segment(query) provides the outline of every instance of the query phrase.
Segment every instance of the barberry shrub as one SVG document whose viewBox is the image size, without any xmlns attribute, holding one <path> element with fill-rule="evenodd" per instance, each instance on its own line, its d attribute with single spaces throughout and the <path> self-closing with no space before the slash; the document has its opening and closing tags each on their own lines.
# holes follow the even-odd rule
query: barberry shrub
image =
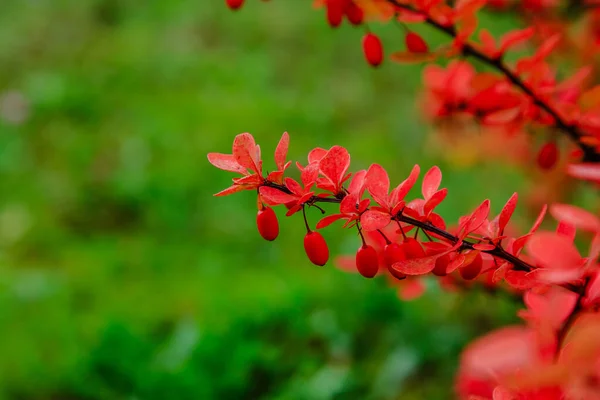
<svg viewBox="0 0 600 400">
<path fill-rule="evenodd" d="M 215 167 L 237 174 L 232 185 L 215 195 L 222 196 L 248 190 L 257 192 L 257 228 L 262 237 L 272 242 L 279 235 L 279 224 L 272 207 L 285 207 L 287 217 L 300 213 L 306 229 L 304 247 L 308 260 L 319 267 L 330 263 L 330 251 L 320 229 L 355 229 L 358 238 L 355 255 L 340 259 L 345 270 L 353 270 L 365 277 L 385 276 L 405 299 L 417 296 L 424 290 L 423 277 L 436 278 L 447 290 L 465 290 L 476 285 L 508 292 L 523 299 L 522 324 L 502 328 L 474 341 L 464 350 L 456 377 L 456 394 L 463 399 L 600 399 L 600 263 L 600 218 L 591 212 L 564 202 L 540 206 L 538 217 L 527 232 L 518 233 L 510 221 L 519 201 L 516 193 L 509 197 L 498 215 L 490 215 L 490 200 L 482 200 L 476 209 L 452 222 L 435 211 L 449 193 L 442 185 L 442 171 L 436 165 L 423 173 L 416 164 L 402 182 L 393 185 L 384 166 L 374 163 L 366 170 L 352 171 L 350 154 L 343 146 L 310 149 L 305 162 L 295 162 L 300 180 L 287 176 L 290 136 L 284 132 L 274 152 L 275 169 L 265 174 L 260 149 L 251 133 L 236 135 L 231 154 L 210 153 L 207 158 Z M 378 67 L 387 56 L 394 62 L 429 62 L 442 58 L 454 58 L 445 68 L 431 63 L 424 70 L 426 113 L 433 123 L 467 118 L 487 132 L 498 131 L 505 137 L 522 136 L 530 143 L 543 142 L 526 161 L 544 174 L 556 171 L 572 178 L 600 183 L 600 86 L 594 86 L 594 61 L 588 53 L 600 49 L 600 1 L 572 2 L 565 6 L 554 1 L 416 0 L 316 0 L 316 7 L 324 9 L 325 20 L 333 29 L 346 22 L 365 30 L 361 48 L 368 66 Z M 516 11 L 529 26 L 507 33 L 497 40 L 484 27 L 477 29 L 477 12 L 486 5 L 496 12 Z M 449 42 L 437 49 L 406 25 L 424 24 L 447 35 Z M 374 30 L 374 23 L 398 23 L 404 31 L 399 43 L 384 43 Z M 550 59 L 561 54 L 582 65 L 568 76 L 559 80 Z M 526 44 L 535 50 L 508 64 L 506 54 Z M 309 223 L 306 210 L 314 207 L 325 214 L 314 226 Z M 556 224 L 555 230 L 540 230 L 548 212 Z M 584 248 L 574 244 L 577 233 L 589 244 Z M 578 31 L 567 29 L 572 18 L 576 18 Z M 489 68 L 481 72 L 475 68 L 472 59 Z M 542 140 L 530 140 L 529 132 L 534 132 Z M 235 10 L 242 2 L 226 1 Z M 568 45 L 579 38 L 577 49 Z"/>
</svg>

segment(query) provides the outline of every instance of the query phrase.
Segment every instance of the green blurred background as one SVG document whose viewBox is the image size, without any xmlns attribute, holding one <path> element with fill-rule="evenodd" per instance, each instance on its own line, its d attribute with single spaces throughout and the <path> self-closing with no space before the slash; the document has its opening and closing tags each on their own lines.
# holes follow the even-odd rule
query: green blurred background
<svg viewBox="0 0 600 400">
<path fill-rule="evenodd" d="M 229 152 L 234 135 L 251 131 L 262 146 L 266 169 L 272 169 L 272 152 L 283 130 L 291 133 L 290 159 L 303 161 L 311 148 L 341 144 L 351 152 L 354 171 L 379 161 L 398 182 L 417 161 L 425 169 L 436 163 L 442 166 L 450 195 L 439 211 L 451 222 L 487 197 L 492 199 L 495 212 L 522 183 L 516 172 L 500 165 L 453 166 L 425 147 L 428 126 L 420 118 L 416 103 L 421 67 L 386 64 L 374 71 L 363 60 L 360 45 L 363 30 L 345 25 L 334 32 L 325 23 L 323 12 L 312 10 L 311 1 L 249 1 L 241 12 L 231 13 L 220 0 L 0 0 L 0 399 L 452 399 L 452 381 L 461 347 L 477 335 L 514 319 L 514 303 L 475 292 L 465 296 L 442 293 L 432 281 L 429 292 L 416 302 L 402 303 L 384 280 L 366 280 L 329 266 L 317 269 L 306 260 L 302 247 L 303 225 L 299 216 L 284 220 L 280 209 L 281 234 L 275 243 L 262 242 L 255 228 L 256 202 L 252 192 L 217 199 L 211 195 L 230 184 L 231 174 L 215 169 L 206 160 L 207 152 Z M 333 254 L 352 253 L 358 244 L 354 233 L 336 228 L 325 231 Z M 401 29 L 394 25 L 373 28 L 389 43 L 401 44 Z M 515 25 L 510 19 L 486 18 L 486 24 L 500 31 Z M 440 38 L 417 27 L 431 42 Z"/>
</svg>

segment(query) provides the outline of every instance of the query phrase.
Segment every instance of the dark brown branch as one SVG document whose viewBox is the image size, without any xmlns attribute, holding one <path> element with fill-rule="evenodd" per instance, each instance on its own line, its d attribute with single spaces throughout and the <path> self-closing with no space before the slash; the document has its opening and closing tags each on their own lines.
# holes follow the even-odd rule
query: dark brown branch
<svg viewBox="0 0 600 400">
<path fill-rule="evenodd" d="M 545 101 L 537 94 L 514 72 L 503 62 L 501 58 L 491 58 L 469 43 L 465 43 L 463 47 L 463 54 L 473 57 L 502 73 L 513 85 L 517 87 L 524 93 L 539 107 L 553 118 L 555 123 L 556 128 L 564 132 L 570 139 L 574 141 L 584 154 L 583 160 L 587 162 L 600 162 L 600 154 L 592 147 L 584 143 L 582 139 L 584 135 L 576 126 L 568 123 L 562 118 L 558 111 Z M 426 23 L 454 38 L 458 35 L 455 26 L 446 26 L 441 24 L 426 14 Z M 389 3 L 400 9 L 418 13 L 419 11 L 408 5 L 402 4 L 395 0 L 385 0 Z"/>
</svg>

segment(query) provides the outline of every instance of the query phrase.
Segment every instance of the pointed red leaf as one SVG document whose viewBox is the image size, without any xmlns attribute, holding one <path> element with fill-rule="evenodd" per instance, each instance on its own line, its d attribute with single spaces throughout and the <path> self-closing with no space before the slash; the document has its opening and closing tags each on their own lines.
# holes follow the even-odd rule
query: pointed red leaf
<svg viewBox="0 0 600 400">
<path fill-rule="evenodd" d="M 420 169 L 419 165 L 415 165 L 412 170 L 408 178 L 401 183 L 394 189 L 390 195 L 390 205 L 394 206 L 395 205 L 404 199 L 404 198 L 412 188 L 416 182 L 420 173 Z"/>
<path fill-rule="evenodd" d="M 362 196 L 362 194 L 365 188 L 365 179 L 367 174 L 367 170 L 361 170 L 357 172 L 356 172 L 353 177 L 348 189 L 349 194 L 350 193 L 356 193 L 360 196 Z"/>
<path fill-rule="evenodd" d="M 298 182 L 291 178 L 288 177 L 284 179 L 285 185 L 295 196 L 302 196 L 304 192 L 303 188 L 302 187 Z"/>
<path fill-rule="evenodd" d="M 576 206 L 565 204 L 554 204 L 550 206 L 550 212 L 555 219 L 559 221 L 567 222 L 580 229 L 593 232 L 600 232 L 600 218 L 589 212 Z"/>
<path fill-rule="evenodd" d="M 337 221 L 340 219 L 344 218 L 344 214 L 332 214 L 334 215 L 330 215 L 323 218 L 317 223 L 316 228 L 316 229 L 320 229 L 324 228 Z"/>
<path fill-rule="evenodd" d="M 532 26 L 528 28 L 509 32 L 502 37 L 500 41 L 500 52 L 503 53 L 511 47 L 515 46 L 529 39 L 535 34 L 535 30 Z"/>
<path fill-rule="evenodd" d="M 557 228 L 557 233 L 564 236 L 568 238 L 572 241 L 575 239 L 576 231 L 576 230 L 575 226 L 569 223 L 562 221 L 560 221 Z"/>
<path fill-rule="evenodd" d="M 378 204 L 382 207 L 388 207 L 388 196 L 390 184 L 389 177 L 384 168 L 378 164 L 372 164 L 369 168 L 365 180 L 365 184 L 367 189 L 377 204 Z"/>
<path fill-rule="evenodd" d="M 216 196 L 224 196 L 238 192 L 247 189 L 243 186 L 237 185 L 233 185 L 213 195 Z"/>
<path fill-rule="evenodd" d="M 344 198 L 340 203 L 340 211 L 341 213 L 350 214 L 355 213 L 358 211 L 356 207 L 358 200 L 358 195 L 355 193 L 351 193 L 345 197 Z"/>
<path fill-rule="evenodd" d="M 465 224 L 462 236 L 463 238 L 472 232 L 478 229 L 484 223 L 487 218 L 489 214 L 490 208 L 490 201 L 486 199 L 471 215 Z"/>
<path fill-rule="evenodd" d="M 285 166 L 285 162 L 288 150 L 289 144 L 289 134 L 286 132 L 284 132 L 276 148 L 275 153 L 275 162 L 278 170 L 283 170 Z"/>
<path fill-rule="evenodd" d="M 433 166 L 424 176 L 422 186 L 422 193 L 425 199 L 429 199 L 438 189 L 441 183 L 442 175 L 441 171 L 438 166 Z"/>
<path fill-rule="evenodd" d="M 540 213 L 537 218 L 529 232 L 530 234 L 535 233 L 541 224 L 544 218 L 548 207 L 546 206 L 548 205 L 544 205 L 541 210 Z"/>
<path fill-rule="evenodd" d="M 336 145 L 331 148 L 320 161 L 319 166 L 321 172 L 338 190 L 350 164 L 350 156 L 348 152 L 345 148 Z"/>
<path fill-rule="evenodd" d="M 261 195 L 267 204 L 272 205 L 276 205 L 288 203 L 293 202 L 295 203 L 298 199 L 298 198 L 292 195 L 283 192 L 278 189 L 266 186 L 262 186 L 258 189 Z"/>
<path fill-rule="evenodd" d="M 518 199 L 518 194 L 515 192 L 510 198 L 504 206 L 499 216 L 498 225 L 500 232 L 503 232 L 513 213 L 516 207 Z"/>
<path fill-rule="evenodd" d="M 319 167 L 317 163 L 311 163 L 304 168 L 301 173 L 301 180 L 304 186 L 307 190 L 317 181 L 319 172 Z"/>
<path fill-rule="evenodd" d="M 600 164 L 594 163 L 583 163 L 581 164 L 572 164 L 568 165 L 567 169 L 567 173 L 572 176 L 576 178 L 584 180 L 588 180 L 596 182 L 600 182 Z"/>
<path fill-rule="evenodd" d="M 257 173 L 260 173 L 260 148 L 257 146 L 253 137 L 250 133 L 243 133 L 236 136 L 234 140 L 232 152 L 235 159 L 240 165 Z"/>
<path fill-rule="evenodd" d="M 554 269 L 570 269 L 575 268 L 581 264 L 582 258 L 570 239 L 564 236 L 551 232 L 539 232 L 532 236 L 526 244 L 526 248 L 528 252 L 535 260 L 542 267 Z"/>
<path fill-rule="evenodd" d="M 389 214 L 375 210 L 371 209 L 362 214 L 360 219 L 362 226 L 365 231 L 371 231 L 379 229 L 382 229 L 389 224 L 391 218 Z"/>
<path fill-rule="evenodd" d="M 215 153 L 209 153 L 208 158 L 209 162 L 214 166 L 225 171 L 234 172 L 242 174 L 247 174 L 247 170 L 236 161 L 233 155 L 229 154 Z"/>
<path fill-rule="evenodd" d="M 437 207 L 445 198 L 447 195 L 448 191 L 447 187 L 442 189 L 434 193 L 427 201 L 424 206 L 424 211 L 425 215 L 427 215 Z"/>
</svg>

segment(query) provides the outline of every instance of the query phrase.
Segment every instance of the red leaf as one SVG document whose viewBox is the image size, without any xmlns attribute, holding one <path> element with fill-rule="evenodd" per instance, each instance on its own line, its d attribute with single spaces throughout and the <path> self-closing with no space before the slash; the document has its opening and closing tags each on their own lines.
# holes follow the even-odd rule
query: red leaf
<svg viewBox="0 0 600 400">
<path fill-rule="evenodd" d="M 357 206 L 358 200 L 358 194 L 354 193 L 351 193 L 345 197 L 344 198 L 341 202 L 340 205 L 340 212 L 348 214 L 356 213 L 357 211 L 356 204 Z"/>
<path fill-rule="evenodd" d="M 527 243 L 526 248 L 528 252 L 535 260 L 542 267 L 554 269 L 571 269 L 580 265 L 582 258 L 573 244 L 570 239 L 552 232 L 539 232 L 531 237 Z"/>
<path fill-rule="evenodd" d="M 441 183 L 442 174 L 438 166 L 433 166 L 424 176 L 422 186 L 422 193 L 425 199 L 429 199 L 438 189 Z"/>
<path fill-rule="evenodd" d="M 503 232 L 513 213 L 516 207 L 518 199 L 518 194 L 515 192 L 510 198 L 504 206 L 499 216 L 498 224 L 500 232 Z"/>
<path fill-rule="evenodd" d="M 600 182 L 600 164 L 592 163 L 584 163 L 580 164 L 572 164 L 568 165 L 567 169 L 567 173 L 572 176 L 579 179 L 588 180 L 596 182 Z"/>
<path fill-rule="evenodd" d="M 216 196 L 224 196 L 248 189 L 243 186 L 237 185 L 233 185 L 228 188 L 221 191 L 213 195 Z"/>
<path fill-rule="evenodd" d="M 302 196 L 304 192 L 303 188 L 302 187 L 298 182 L 291 178 L 287 177 L 284 181 L 286 186 L 294 195 L 298 196 Z"/>
<path fill-rule="evenodd" d="M 448 192 L 448 188 L 444 188 L 434 193 L 427 201 L 424 206 L 424 211 L 425 215 L 427 215 L 444 200 Z"/>
<path fill-rule="evenodd" d="M 275 162 L 278 170 L 283 170 L 285 166 L 285 162 L 288 150 L 289 144 L 289 134 L 286 132 L 284 132 L 276 148 L 275 153 Z"/>
<path fill-rule="evenodd" d="M 344 214 L 332 214 L 334 215 L 330 215 L 323 218 L 317 223 L 316 228 L 317 229 L 321 229 L 326 227 L 338 220 L 344 218 Z"/>
<path fill-rule="evenodd" d="M 490 208 L 490 201 L 486 199 L 471 215 L 467 221 L 463 229 L 464 229 L 462 236 L 464 238 L 470 233 L 478 229 L 484 223 L 487 218 L 489 214 Z"/>
<path fill-rule="evenodd" d="M 367 174 L 367 170 L 361 170 L 357 172 L 356 172 L 353 177 L 348 189 L 349 194 L 350 193 L 357 193 L 359 197 L 361 197 L 365 187 L 365 182 Z"/>
<path fill-rule="evenodd" d="M 278 189 L 266 186 L 262 186 L 258 189 L 261 195 L 267 204 L 272 205 L 276 205 L 288 203 L 297 201 L 297 197 L 283 192 Z"/>
<path fill-rule="evenodd" d="M 336 187 L 336 191 L 340 189 L 339 187 L 350 165 L 350 156 L 348 152 L 345 148 L 336 145 L 331 148 L 320 161 L 319 167 L 324 176 Z"/>
<path fill-rule="evenodd" d="M 575 226 L 569 223 L 562 221 L 560 221 L 556 232 L 559 234 L 564 236 L 568 238 L 572 241 L 575 239 L 576 231 L 576 230 Z"/>
<path fill-rule="evenodd" d="M 317 163 L 311 163 L 305 167 L 302 171 L 301 176 L 301 180 L 306 190 L 308 190 L 316 181 L 318 177 L 319 171 L 319 167 Z"/>
<path fill-rule="evenodd" d="M 483 123 L 487 125 L 502 125 L 507 124 L 513 121 L 520 115 L 521 111 L 520 107 L 516 107 L 514 108 L 496 111 L 488 114 L 483 117 Z"/>
<path fill-rule="evenodd" d="M 404 198 L 412 188 L 416 182 L 420 171 L 420 167 L 416 164 L 411 171 L 409 177 L 400 184 L 394 189 L 390 195 L 390 205 L 395 205 L 404 199 Z"/>
<path fill-rule="evenodd" d="M 362 226 L 365 231 L 371 231 L 379 229 L 382 229 L 389 224 L 391 218 L 389 214 L 375 210 L 368 210 L 362 214 L 360 219 Z"/>
<path fill-rule="evenodd" d="M 233 155 L 229 154 L 215 153 L 209 153 L 208 158 L 209 162 L 214 166 L 225 171 L 234 172 L 242 174 L 248 174 L 247 170 L 236 161 Z"/>
<path fill-rule="evenodd" d="M 544 218 L 548 207 L 546 206 L 548 205 L 544 205 L 541 210 L 540 213 L 537 218 L 529 232 L 530 234 L 535 233 L 541 224 Z"/>
<path fill-rule="evenodd" d="M 235 159 L 240 165 L 257 173 L 260 173 L 260 148 L 257 146 L 253 137 L 250 133 L 243 133 L 236 136 L 234 140 L 232 152 Z"/>
<path fill-rule="evenodd" d="M 389 177 L 385 169 L 378 164 L 372 164 L 369 168 L 365 180 L 365 184 L 367 189 L 375 201 L 377 203 L 382 207 L 389 207 L 388 201 L 389 185 L 390 187 Z"/>
<path fill-rule="evenodd" d="M 408 275 L 421 275 L 426 274 L 432 271 L 435 267 L 436 260 L 445 253 L 429 256 L 425 257 L 402 260 L 393 264 L 391 267 L 396 271 Z"/>
<path fill-rule="evenodd" d="M 327 154 L 327 150 L 322 148 L 316 148 L 312 150 L 311 150 L 308 155 L 308 160 L 309 164 L 316 162 L 318 162 Z"/>
<path fill-rule="evenodd" d="M 529 39 L 534 35 L 535 31 L 534 27 L 530 27 L 525 29 L 509 32 L 502 37 L 500 41 L 500 52 L 503 53 L 510 48 L 523 42 Z"/>
</svg>

